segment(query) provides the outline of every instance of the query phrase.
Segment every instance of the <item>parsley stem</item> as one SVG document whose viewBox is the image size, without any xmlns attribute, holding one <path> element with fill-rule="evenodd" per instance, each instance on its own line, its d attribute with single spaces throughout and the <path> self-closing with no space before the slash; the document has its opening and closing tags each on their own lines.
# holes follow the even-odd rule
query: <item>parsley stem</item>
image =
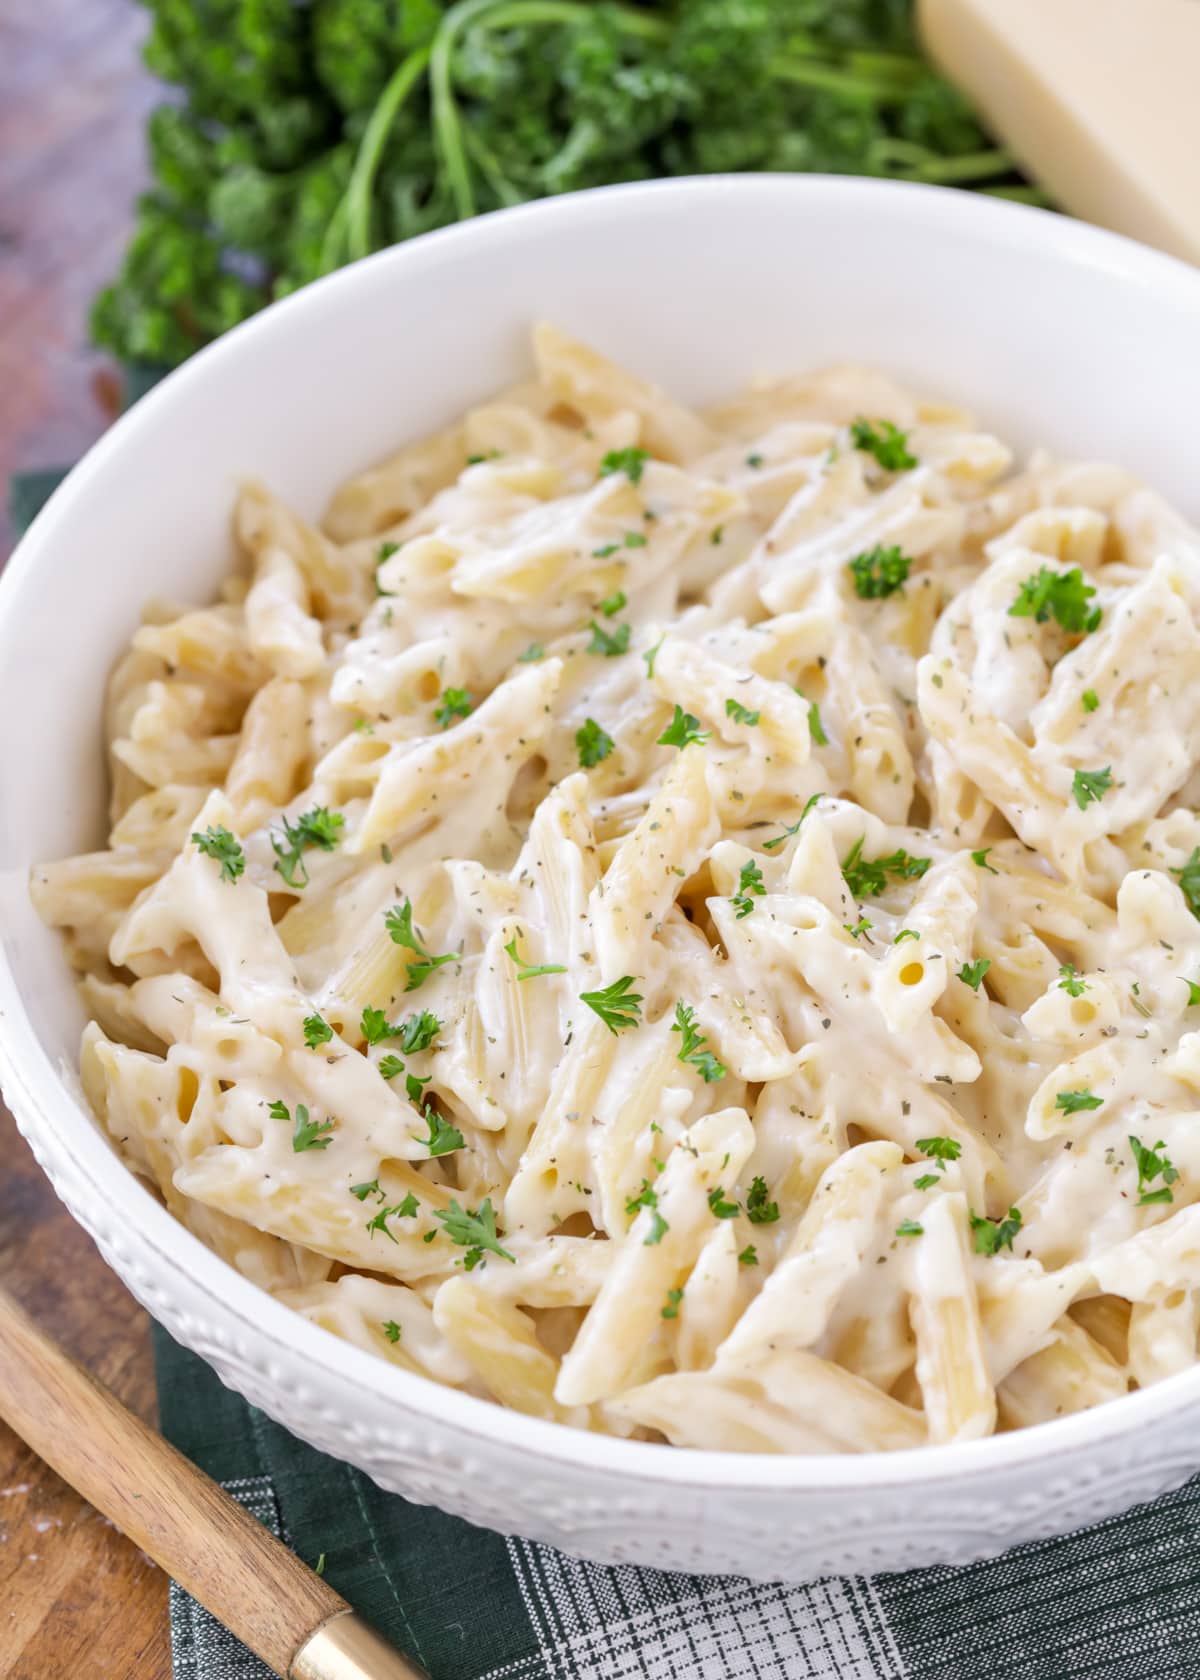
<svg viewBox="0 0 1200 1680">
<path fill-rule="evenodd" d="M 991 148 L 969 154 L 945 157 L 926 146 L 892 137 L 884 137 L 873 143 L 870 154 L 871 162 L 879 168 L 905 170 L 907 178 L 932 183 L 950 184 L 1003 175 L 1015 169 L 1016 163 L 1011 153 L 1004 148 Z"/>
<path fill-rule="evenodd" d="M 872 100 L 883 103 L 904 101 L 911 90 L 889 73 L 880 76 L 877 68 L 864 65 L 854 68 L 798 57 L 776 61 L 770 67 L 770 74 L 777 80 L 837 94 L 853 99 Z"/>
<path fill-rule="evenodd" d="M 891 52 L 884 50 L 858 50 L 845 53 L 844 61 L 846 68 L 857 73 L 885 77 L 911 89 L 927 74 L 928 66 L 920 57 L 914 54 Z M 795 37 L 789 39 L 789 46 L 795 49 Z"/>
<path fill-rule="evenodd" d="M 1054 208 L 1055 200 L 1043 190 L 1034 186 L 1020 184 L 984 186 L 978 190 L 987 195 L 1042 208 Z"/>
<path fill-rule="evenodd" d="M 504 173 L 494 154 L 487 146 L 473 127 L 468 126 L 463 133 L 468 152 L 503 208 L 509 208 L 526 201 L 524 194 Z"/>
<path fill-rule="evenodd" d="M 481 19 L 480 28 L 503 28 L 538 22 L 568 24 L 586 15 L 590 8 L 586 0 L 494 0 L 496 10 Z M 622 30 L 646 39 L 667 40 L 673 25 L 648 15 L 638 7 L 617 6 L 609 9 L 608 15 Z"/>
<path fill-rule="evenodd" d="M 463 220 L 473 217 L 476 210 L 470 167 L 463 138 L 463 127 L 453 88 L 453 51 L 458 35 L 479 14 L 495 6 L 495 0 L 460 0 L 445 13 L 435 36 L 430 57 L 430 83 L 432 119 L 436 148 L 448 178 L 457 218 Z"/>
<path fill-rule="evenodd" d="M 916 169 L 914 178 L 926 183 L 947 184 L 960 184 L 1005 174 L 1016 168 L 1015 160 L 1010 152 L 1001 147 L 957 157 L 932 157 Z"/>
<path fill-rule="evenodd" d="M 432 51 L 425 45 L 408 54 L 393 73 L 374 108 L 360 141 L 346 194 L 327 231 L 322 253 L 322 269 L 327 273 L 340 265 L 335 242 L 345 231 L 345 261 L 363 257 L 372 250 L 370 218 L 374 183 L 390 132 L 401 107 L 429 64 Z"/>
</svg>

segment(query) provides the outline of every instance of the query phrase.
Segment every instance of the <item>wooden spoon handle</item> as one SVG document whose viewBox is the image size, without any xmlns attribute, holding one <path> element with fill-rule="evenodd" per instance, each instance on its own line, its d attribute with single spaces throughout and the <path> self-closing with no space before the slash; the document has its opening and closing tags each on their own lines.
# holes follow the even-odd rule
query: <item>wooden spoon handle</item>
<svg viewBox="0 0 1200 1680">
<path fill-rule="evenodd" d="M 8 1295 L 0 1289 L 0 1414 L 37 1454 L 285 1680 L 423 1680 L 422 1676 L 355 1615 L 348 1604 L 204 1473 L 136 1417 L 103 1386 L 42 1333 Z"/>
</svg>

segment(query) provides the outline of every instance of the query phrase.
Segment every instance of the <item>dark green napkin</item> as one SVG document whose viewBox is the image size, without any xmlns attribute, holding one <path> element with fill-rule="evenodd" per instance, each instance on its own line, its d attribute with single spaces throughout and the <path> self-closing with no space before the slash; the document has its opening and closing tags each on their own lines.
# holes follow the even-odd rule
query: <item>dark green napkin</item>
<svg viewBox="0 0 1200 1680">
<path fill-rule="evenodd" d="M 545 1547 L 503 1538 L 381 1492 L 365 1475 L 309 1449 L 224 1388 L 206 1365 L 155 1329 L 162 1431 L 210 1474 L 223 1481 L 311 1565 L 323 1556 L 330 1583 L 437 1680 L 838 1680 L 1188 1680 L 1200 1673 L 1200 1482 L 1068 1538 L 1018 1548 L 999 1559 L 959 1569 L 928 1569 L 867 1580 L 839 1578 L 799 1588 L 583 1564 Z M 171 1605 L 176 1680 L 267 1680 L 267 1672 L 177 1589 Z"/>
<path fill-rule="evenodd" d="M 155 1353 L 162 1432 L 314 1567 L 320 1562 L 332 1586 L 437 1680 L 858 1680 L 1189 1680 L 1200 1674 L 1200 1480 L 1125 1515 L 1062 1539 L 1021 1547 L 987 1563 L 868 1578 L 835 1578 L 802 1587 L 760 1585 L 733 1578 L 674 1576 L 628 1566 L 610 1569 L 578 1562 L 547 1547 L 506 1539 L 382 1492 L 362 1473 L 308 1448 L 220 1384 L 210 1369 L 155 1325 Z M 180 1589 L 171 1587 L 174 1680 L 271 1680 L 267 1669 Z M 14 481 L 10 502 L 19 527 L 31 519 L 63 474 L 49 471 Z"/>
<path fill-rule="evenodd" d="M 9 513 L 14 530 L 19 534 L 25 530 L 66 475 L 66 469 L 58 468 L 33 471 L 14 477 L 9 484 Z"/>
</svg>

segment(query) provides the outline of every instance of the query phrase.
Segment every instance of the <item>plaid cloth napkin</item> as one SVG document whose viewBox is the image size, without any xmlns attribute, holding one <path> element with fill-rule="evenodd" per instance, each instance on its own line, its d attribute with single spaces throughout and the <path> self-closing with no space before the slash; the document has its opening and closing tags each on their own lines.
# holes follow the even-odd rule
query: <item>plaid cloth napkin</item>
<svg viewBox="0 0 1200 1680">
<path fill-rule="evenodd" d="M 634 1567 L 606 1568 L 576 1561 L 545 1546 L 498 1536 L 383 1492 L 357 1470 L 308 1448 L 223 1386 L 208 1367 L 154 1326 L 161 1427 L 165 1435 L 312 1566 L 323 1557 L 329 1583 L 436 1680 L 991 1680 L 1195 1680 L 1200 1674 L 1200 1479 L 1126 1515 L 1062 1539 L 1022 1546 L 991 1562 L 867 1578 L 830 1578 L 809 1586 L 761 1585 L 734 1578 L 676 1576 Z M 172 1584 L 170 1606 L 175 1680 L 271 1680 L 269 1671 L 182 1590 Z M 14 480 L 10 499 L 15 526 L 27 524 L 63 475 L 49 471 Z"/>
</svg>

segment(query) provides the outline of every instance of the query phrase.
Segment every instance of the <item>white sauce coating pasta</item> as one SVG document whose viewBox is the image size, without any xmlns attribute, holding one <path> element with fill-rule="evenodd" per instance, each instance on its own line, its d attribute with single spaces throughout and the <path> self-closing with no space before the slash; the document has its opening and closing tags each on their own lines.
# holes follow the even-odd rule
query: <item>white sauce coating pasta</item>
<svg viewBox="0 0 1200 1680">
<path fill-rule="evenodd" d="M 780 1452 L 864 1451 L 972 1438 L 1091 1406 L 1195 1361 L 1200 1278 L 1200 537 L 1155 496 L 1115 469 L 1035 460 L 1023 470 L 966 416 L 855 368 L 760 385 L 702 417 L 547 326 L 535 332 L 536 379 L 345 484 L 313 530 L 256 484 L 242 490 L 235 525 L 247 567 L 207 609 L 154 604 L 113 676 L 107 708 L 113 792 L 109 849 L 36 869 L 32 895 L 84 976 L 83 1086 L 123 1157 L 216 1253 L 313 1321 L 405 1368 L 548 1420 L 697 1447 Z"/>
</svg>

